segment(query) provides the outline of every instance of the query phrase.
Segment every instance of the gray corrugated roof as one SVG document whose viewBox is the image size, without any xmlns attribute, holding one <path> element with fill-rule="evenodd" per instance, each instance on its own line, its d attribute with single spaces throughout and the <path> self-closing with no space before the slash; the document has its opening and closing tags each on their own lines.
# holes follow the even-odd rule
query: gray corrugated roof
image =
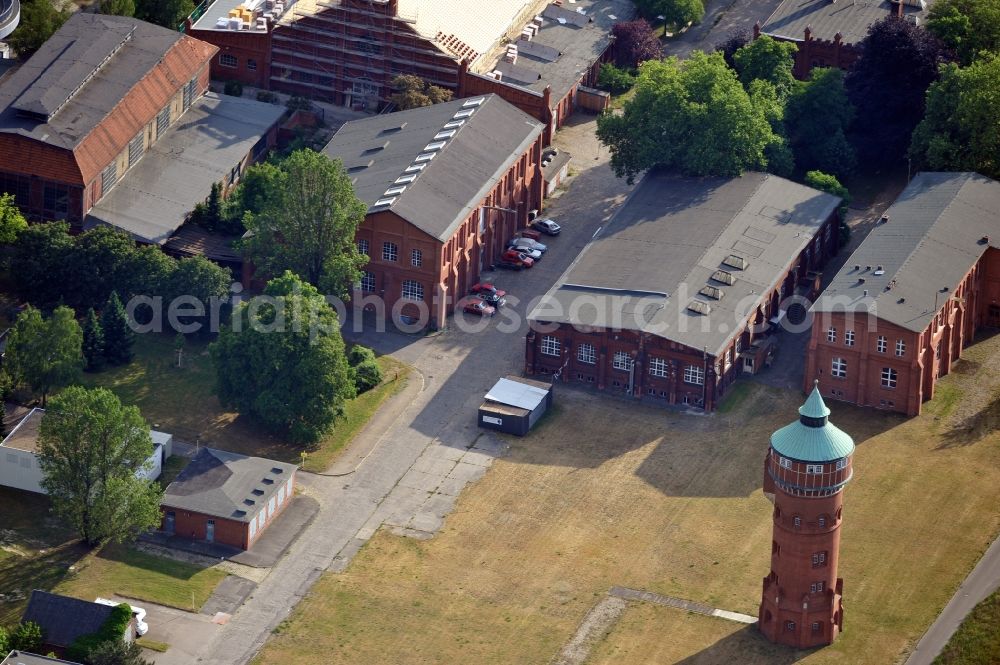
<svg viewBox="0 0 1000 665">
<path fill-rule="evenodd" d="M 737 327 L 770 290 L 776 286 L 792 263 L 838 206 L 840 199 L 779 177 L 761 173 L 749 173 L 737 178 L 688 178 L 662 173 L 648 173 L 598 238 L 590 243 L 529 315 L 529 319 L 610 328 L 642 330 L 717 356 L 739 331 Z M 732 285 L 712 281 L 712 275 L 721 268 L 736 277 Z M 732 254 L 747 260 L 746 269 L 739 270 L 722 263 Z M 715 299 L 698 293 L 707 284 L 722 290 L 722 299 Z M 710 308 L 708 315 L 696 314 L 687 308 L 694 301 Z"/>
<path fill-rule="evenodd" d="M 1000 247 L 1000 183 L 974 173 L 923 172 L 917 174 L 887 211 L 888 222 L 876 226 L 846 262 L 812 308 L 817 312 L 846 311 L 867 311 L 871 306 L 879 318 L 916 332 L 924 330 L 953 289 L 976 263 L 988 247 Z M 880 265 L 884 273 L 879 275 L 874 274 Z"/>
<path fill-rule="evenodd" d="M 165 490 L 161 506 L 177 508 L 248 523 L 266 503 L 293 475 L 296 465 L 255 457 L 251 457 L 229 452 L 204 447 Z"/>
<path fill-rule="evenodd" d="M 543 131 L 543 125 L 496 95 L 485 95 L 348 122 L 333 137 L 322 151 L 330 157 L 342 160 L 353 182 L 357 196 L 371 207 L 375 204 L 444 128 L 456 113 L 473 110 L 464 122 L 425 167 L 388 208 L 431 236 L 446 241 L 506 172 Z M 468 102 L 483 99 L 481 105 L 465 107 Z"/>
<path fill-rule="evenodd" d="M 167 53 L 174 44 L 183 37 L 181 33 L 130 18 L 79 12 L 75 14 L 26 62 L 0 85 L 0 132 L 15 132 L 61 148 L 73 149 Z M 59 109 L 46 123 L 20 115 L 16 107 L 22 106 L 38 112 Z M 129 32 L 131 36 L 118 50 L 114 49 Z M 65 104 L 60 105 L 69 93 L 80 88 Z M 93 73 L 103 58 L 109 56 L 109 60 Z"/>
<path fill-rule="evenodd" d="M 46 644 L 61 647 L 67 647 L 79 636 L 97 632 L 110 615 L 113 607 L 35 589 L 32 593 L 27 607 L 22 618 L 23 622 L 31 621 L 37 623 L 42 629 Z"/>
<path fill-rule="evenodd" d="M 523 52 L 519 52 L 517 62 L 513 65 L 504 61 L 503 55 L 492 69 L 500 71 L 504 80 L 525 88 L 539 92 L 550 85 L 553 105 L 561 100 L 574 85 L 578 83 L 611 43 L 611 29 L 616 22 L 631 20 L 636 11 L 631 0 L 579 0 L 572 4 L 564 4 L 561 8 L 550 4 L 542 13 L 543 21 L 541 29 Z M 558 55 L 554 60 L 550 59 L 553 51 Z M 558 18 L 563 18 L 567 23 L 560 23 Z M 587 14 L 577 13 L 580 8 Z"/>
<path fill-rule="evenodd" d="M 863 40 L 872 24 L 895 12 L 895 5 L 885 0 L 784 0 L 767 20 L 762 29 L 763 33 L 799 41 L 803 40 L 805 28 L 810 27 L 813 39 L 832 40 L 837 33 L 841 34 L 843 43 L 854 44 Z M 926 17 L 926 11 L 917 6 L 904 5 L 904 15 L 923 21 Z"/>
<path fill-rule="evenodd" d="M 534 410 L 547 396 L 552 387 L 533 381 L 527 381 L 514 376 L 499 379 L 485 396 L 485 400 L 529 410 Z"/>
<path fill-rule="evenodd" d="M 282 107 L 250 100 L 208 93 L 200 99 L 176 122 L 90 211 L 85 222 L 86 227 L 105 224 L 126 230 L 144 243 L 164 244 L 181 225 L 196 203 L 207 200 L 213 182 L 221 182 L 283 114 Z"/>
<path fill-rule="evenodd" d="M 77 665 L 69 661 L 47 657 L 22 651 L 14 651 L 10 652 L 0 665 Z"/>
</svg>

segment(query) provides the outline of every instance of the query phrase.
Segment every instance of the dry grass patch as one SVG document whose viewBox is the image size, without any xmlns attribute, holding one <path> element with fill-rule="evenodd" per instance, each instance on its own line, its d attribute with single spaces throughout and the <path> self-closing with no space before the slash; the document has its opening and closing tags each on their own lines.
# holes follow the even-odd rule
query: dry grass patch
<svg viewBox="0 0 1000 665">
<path fill-rule="evenodd" d="M 511 451 L 479 482 L 466 490 L 441 534 L 426 542 L 378 534 L 343 574 L 325 576 L 263 652 L 257 663 L 546 663 L 570 637 L 587 612 L 613 584 L 645 589 L 756 615 L 762 577 L 768 572 L 772 508 L 761 492 L 763 461 L 771 432 L 793 419 L 802 396 L 755 385 L 731 412 L 703 418 L 566 390 L 557 397 L 563 408 L 525 439 L 511 439 Z M 1000 341 L 990 339 L 969 352 L 976 371 L 951 375 L 944 382 L 963 394 L 962 399 L 949 399 L 953 413 L 940 415 L 933 404 L 926 415 L 908 422 L 896 416 L 834 403 L 832 420 L 858 441 L 855 481 L 847 489 L 841 572 L 845 579 L 847 631 L 833 647 L 802 655 L 811 663 L 892 663 L 918 639 L 1000 527 L 995 505 L 1000 496 L 1000 434 L 972 428 L 959 436 L 953 433 L 990 406 L 997 384 Z M 727 623 L 693 620 L 676 653 L 665 652 L 677 610 L 626 611 L 623 633 L 614 631 L 598 650 L 618 663 L 673 662 L 701 652 L 701 662 L 745 662 L 712 656 L 711 648 L 756 636 L 746 632 L 734 638 Z M 780 661 L 786 652 L 759 642 L 760 659 Z"/>
</svg>

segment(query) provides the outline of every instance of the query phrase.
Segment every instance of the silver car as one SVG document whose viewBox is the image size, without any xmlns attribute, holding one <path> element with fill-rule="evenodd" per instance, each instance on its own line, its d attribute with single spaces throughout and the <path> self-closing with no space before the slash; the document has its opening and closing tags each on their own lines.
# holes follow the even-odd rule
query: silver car
<svg viewBox="0 0 1000 665">
<path fill-rule="evenodd" d="M 529 238 L 518 237 L 511 240 L 509 244 L 509 247 L 518 249 L 522 251 L 533 250 L 540 252 L 543 254 L 548 250 L 547 245 L 544 244 Z"/>
</svg>

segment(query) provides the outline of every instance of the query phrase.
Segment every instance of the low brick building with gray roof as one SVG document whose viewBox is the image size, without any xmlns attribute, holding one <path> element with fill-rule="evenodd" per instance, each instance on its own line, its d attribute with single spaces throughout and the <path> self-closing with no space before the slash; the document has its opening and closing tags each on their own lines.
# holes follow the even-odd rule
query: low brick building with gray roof
<svg viewBox="0 0 1000 665">
<path fill-rule="evenodd" d="M 808 351 L 805 389 L 817 378 L 824 396 L 917 416 L 924 401 L 932 399 L 937 378 L 947 373 L 981 327 L 1000 327 L 1000 183 L 974 173 L 924 172 L 917 174 L 843 266 L 811 309 L 816 318 Z"/>
<path fill-rule="evenodd" d="M 203 447 L 166 489 L 161 504 L 163 519 L 161 528 L 164 532 L 195 540 L 224 544 L 241 549 L 249 549 L 261 534 L 293 499 L 297 466 L 291 464 Z"/>
<path fill-rule="evenodd" d="M 737 178 L 686 178 L 658 172 L 648 173 L 622 208 L 528 315 L 534 329 L 527 337 L 526 369 L 529 374 L 558 374 L 563 381 L 575 381 L 645 397 L 711 409 L 745 365 L 744 353 L 765 337 L 770 321 L 780 322 L 789 306 L 783 301 L 800 287 L 809 292 L 816 286 L 816 272 L 836 248 L 838 198 L 773 175 L 752 172 Z"/>
</svg>

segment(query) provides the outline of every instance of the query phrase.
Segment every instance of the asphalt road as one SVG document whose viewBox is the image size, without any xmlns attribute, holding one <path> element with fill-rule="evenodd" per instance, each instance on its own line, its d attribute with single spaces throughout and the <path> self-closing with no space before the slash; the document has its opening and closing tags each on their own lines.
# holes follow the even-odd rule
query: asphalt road
<svg viewBox="0 0 1000 665">
<path fill-rule="evenodd" d="M 379 524 L 401 524 L 429 495 L 411 479 L 431 478 L 432 467 L 465 468 L 457 488 L 486 471 L 490 449 L 483 447 L 475 421 L 476 407 L 498 377 L 523 370 L 525 322 L 513 326 L 499 316 L 486 322 L 482 332 L 463 332 L 455 327 L 434 336 L 411 336 L 394 332 L 361 334 L 360 339 L 384 353 L 390 353 L 417 368 L 424 387 L 393 422 L 377 446 L 353 475 L 336 478 L 301 473 L 300 486 L 321 504 L 318 515 L 228 624 L 199 646 L 197 661 L 217 665 L 243 665 L 262 648 L 272 630 L 286 617 L 324 571 L 342 569 Z M 560 237 L 551 239 L 549 252 L 534 268 L 518 273 L 484 274 L 511 294 L 509 312 L 524 317 L 530 299 L 543 294 L 623 201 L 629 188 L 609 171 L 607 150 L 599 150 L 593 135 L 593 116 L 579 115 L 576 124 L 560 132 L 555 143 L 575 154 L 571 167 L 579 172 L 568 193 L 552 201 L 545 214 L 556 218 L 565 229 Z"/>
<path fill-rule="evenodd" d="M 763 25 L 780 3 L 780 0 L 706 0 L 705 5 L 706 15 L 700 24 L 692 26 L 686 31 L 667 41 L 664 46 L 664 55 L 668 56 L 675 55 L 685 59 L 693 50 L 712 51 L 716 44 L 726 39 L 733 30 L 743 28 L 751 31 L 755 21 Z"/>
</svg>

